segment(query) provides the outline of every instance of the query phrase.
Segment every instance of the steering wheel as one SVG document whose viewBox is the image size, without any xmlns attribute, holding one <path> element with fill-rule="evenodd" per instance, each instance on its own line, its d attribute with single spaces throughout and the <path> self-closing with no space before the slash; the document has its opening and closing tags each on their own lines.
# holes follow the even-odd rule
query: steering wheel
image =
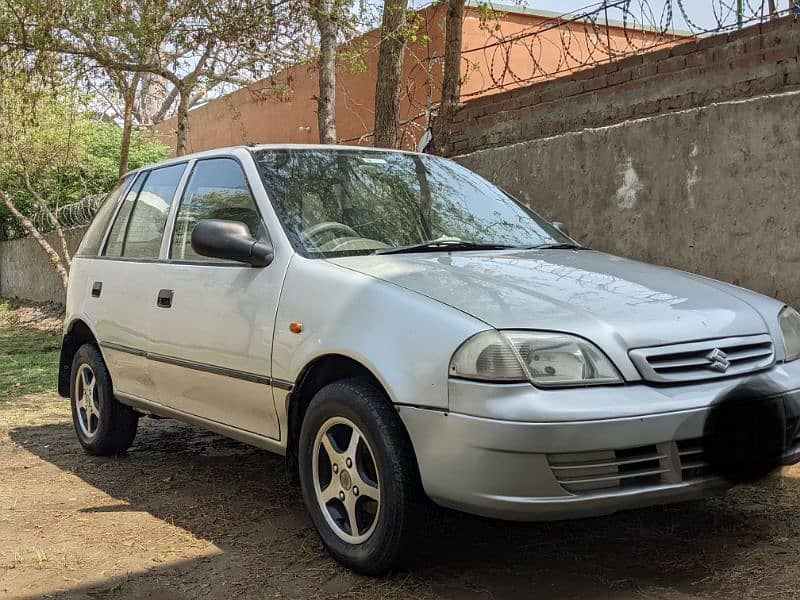
<svg viewBox="0 0 800 600">
<path fill-rule="evenodd" d="M 325 222 L 321 222 L 303 231 L 302 235 L 310 240 L 316 245 L 320 245 L 317 238 L 325 233 L 335 232 L 342 235 L 335 235 L 334 238 L 339 237 L 360 237 L 358 233 L 350 227 L 342 223 L 329 221 Z"/>
</svg>

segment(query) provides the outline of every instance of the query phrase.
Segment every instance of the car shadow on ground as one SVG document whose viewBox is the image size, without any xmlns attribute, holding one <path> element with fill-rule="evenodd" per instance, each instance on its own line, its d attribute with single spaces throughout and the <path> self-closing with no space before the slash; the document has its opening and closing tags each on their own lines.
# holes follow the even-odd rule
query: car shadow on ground
<svg viewBox="0 0 800 600">
<path fill-rule="evenodd" d="M 722 499 L 628 512 L 606 517 L 559 523 L 510 523 L 483 519 L 434 508 L 407 570 L 381 579 L 360 578 L 343 570 L 326 555 L 306 515 L 298 487 L 287 481 L 282 458 L 173 421 L 142 419 L 137 439 L 129 454 L 114 458 L 90 457 L 80 450 L 69 422 L 21 427 L 9 431 L 12 442 L 119 501 L 80 508 L 80 512 L 145 512 L 214 544 L 220 553 L 103 581 L 101 585 L 71 589 L 68 597 L 96 596 L 170 598 L 226 596 L 301 597 L 528 598 L 534 592 L 552 597 L 629 597 L 638 593 L 671 598 L 752 590 L 753 572 L 762 574 L 761 585 L 785 585 L 769 581 L 796 572 L 800 535 L 794 521 L 800 502 L 798 480 L 776 477 L 760 485 L 740 489 Z"/>
</svg>

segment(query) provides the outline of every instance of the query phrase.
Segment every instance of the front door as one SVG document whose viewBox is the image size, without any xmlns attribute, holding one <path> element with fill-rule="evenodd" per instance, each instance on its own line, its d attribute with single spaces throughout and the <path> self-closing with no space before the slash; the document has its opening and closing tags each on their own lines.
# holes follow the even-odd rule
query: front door
<svg viewBox="0 0 800 600">
<path fill-rule="evenodd" d="M 224 219 L 244 222 L 256 238 L 268 236 L 242 166 L 235 158 L 199 159 L 194 165 L 178 206 L 167 261 L 161 265 L 157 277 L 149 283 L 151 294 L 165 298 L 154 316 L 150 370 L 162 404 L 183 412 L 267 437 L 279 438 L 279 431 L 270 383 L 271 351 L 275 313 L 288 257 L 279 255 L 269 267 L 261 268 L 199 256 L 191 247 L 191 232 L 198 221 L 205 219 Z"/>
</svg>

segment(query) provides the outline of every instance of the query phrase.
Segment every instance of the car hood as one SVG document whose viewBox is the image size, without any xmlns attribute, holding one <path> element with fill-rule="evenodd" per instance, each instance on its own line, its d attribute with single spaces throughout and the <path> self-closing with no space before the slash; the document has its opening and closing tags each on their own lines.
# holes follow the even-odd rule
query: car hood
<svg viewBox="0 0 800 600">
<path fill-rule="evenodd" d="M 622 345 L 631 348 L 713 338 L 764 333 L 769 330 L 763 318 L 747 299 L 748 292 L 723 283 L 682 272 L 588 250 L 507 250 L 495 251 L 444 252 L 343 257 L 330 260 L 335 264 L 391 283 L 424 295 L 462 311 L 498 329 L 542 329 L 576 333 L 591 339 L 612 336 Z"/>
</svg>

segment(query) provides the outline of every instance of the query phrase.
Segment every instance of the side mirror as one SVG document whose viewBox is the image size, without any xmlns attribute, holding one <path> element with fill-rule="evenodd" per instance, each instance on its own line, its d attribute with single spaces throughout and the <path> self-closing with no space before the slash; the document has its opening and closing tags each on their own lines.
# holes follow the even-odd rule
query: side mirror
<svg viewBox="0 0 800 600">
<path fill-rule="evenodd" d="M 191 240 L 191 245 L 194 251 L 203 256 L 246 263 L 256 267 L 264 267 L 269 265 L 274 259 L 273 247 L 267 242 L 257 240 L 253 238 L 247 226 L 243 222 L 217 219 L 207 219 L 197 223 L 192 233 Z"/>
<path fill-rule="evenodd" d="M 565 224 L 561 222 L 560 222 L 555 221 L 551 223 L 556 229 L 568 237 L 570 237 L 569 231 L 568 230 Z"/>
</svg>

